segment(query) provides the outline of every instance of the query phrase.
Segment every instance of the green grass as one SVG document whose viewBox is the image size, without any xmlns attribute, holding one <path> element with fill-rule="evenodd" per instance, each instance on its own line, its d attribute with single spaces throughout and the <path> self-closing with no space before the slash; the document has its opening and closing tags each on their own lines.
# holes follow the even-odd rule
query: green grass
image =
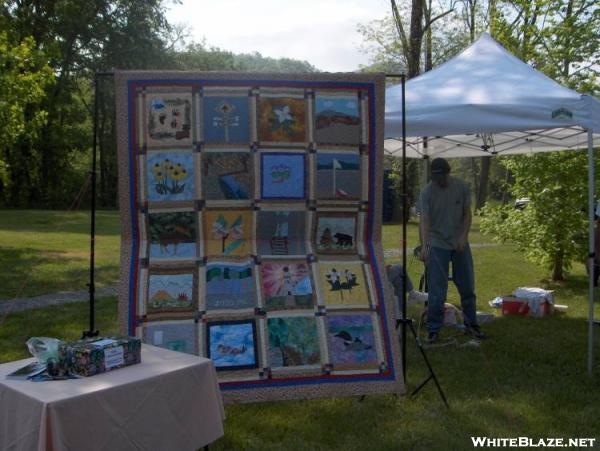
<svg viewBox="0 0 600 451">
<path fill-rule="evenodd" d="M 17 297 L 28 297 L 60 291 L 70 291 L 85 290 L 89 279 L 90 221 L 88 212 L 72 212 L 29 210 L 5 210 L 0 212 L 0 292 L 0 301 Z M 98 287 L 115 284 L 118 279 L 120 231 L 118 215 L 117 211 L 98 211 L 97 215 L 95 244 L 96 248 L 95 281 Z"/>
<path fill-rule="evenodd" d="M 569 306 L 567 314 L 540 319 L 513 317 L 499 317 L 484 329 L 492 337 L 479 347 L 447 347 L 429 349 L 428 354 L 452 407 L 449 412 L 444 408 L 432 383 L 427 385 L 417 397 L 369 396 L 362 402 L 355 398 L 343 398 L 226 406 L 226 434 L 210 449 L 294 449 L 455 450 L 472 449 L 469 436 L 511 437 L 600 437 L 600 365 L 596 364 L 594 379 L 586 374 L 587 312 L 587 279 L 582 265 L 575 265 L 566 283 L 549 285 L 544 281 L 547 272 L 524 260 L 514 246 L 504 246 L 474 247 L 478 308 L 491 312 L 487 302 L 497 295 L 510 293 L 515 287 L 524 285 L 549 286 L 556 291 L 557 302 Z M 42 270 L 36 278 L 38 287 L 56 287 L 54 278 L 69 261 L 71 252 L 84 252 L 87 223 L 86 215 L 70 216 L 63 213 L 3 212 L 0 222 L 0 238 L 17 252 L 23 248 L 31 249 L 29 264 L 11 256 L 12 266 L 2 265 L 1 280 L 20 279 L 30 269 L 44 268 L 37 257 L 51 249 L 65 252 L 55 270 Z M 76 339 L 87 326 L 87 306 L 82 303 L 9 315 L 0 326 L 0 362 L 26 357 L 25 340 L 34 334 Z M 117 213 L 106 213 L 102 236 L 115 242 L 99 251 L 114 282 L 118 263 Z M 100 299 L 97 317 L 100 330 L 106 333 L 117 330 L 117 307 L 115 298 Z M 408 385 L 411 390 L 426 376 L 426 369 L 413 342 L 408 342 Z M 400 225 L 383 226 L 384 246 L 398 248 Z M 67 239 L 53 232 L 51 224 L 61 226 L 65 218 L 72 220 L 66 225 L 71 236 Z M 423 265 L 411 257 L 407 260 L 409 272 L 415 281 Z M 87 259 L 77 260 L 73 264 L 81 269 L 60 276 L 68 284 L 69 276 L 87 268 Z M 475 223 L 471 242 L 489 244 L 490 238 L 479 234 Z M 416 244 L 416 226 L 409 225 L 408 247 Z M 25 219 L 52 218 L 51 223 L 37 224 Z M 458 303 L 456 290 L 451 288 L 449 302 Z M 596 339 L 595 348 L 600 361 L 600 343 Z M 8 232 L 15 234 L 12 240 L 6 238 Z M 418 316 L 419 309 L 412 308 L 411 313 Z M 5 214 L 14 215 L 13 219 L 7 219 Z"/>
</svg>

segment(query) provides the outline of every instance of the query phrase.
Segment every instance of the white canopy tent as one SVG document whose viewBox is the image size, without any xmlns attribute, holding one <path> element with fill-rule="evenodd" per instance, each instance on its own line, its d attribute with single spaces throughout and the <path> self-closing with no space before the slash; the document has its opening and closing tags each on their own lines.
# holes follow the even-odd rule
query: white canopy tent
<svg viewBox="0 0 600 451">
<path fill-rule="evenodd" d="M 512 55 L 485 32 L 478 40 L 460 54 L 433 70 L 408 81 L 406 85 L 406 156 L 412 158 L 445 157 L 443 158 L 519 154 L 546 151 L 588 149 L 589 203 L 589 253 L 591 262 L 594 249 L 593 214 L 594 210 L 594 181 L 593 146 L 600 146 L 600 101 L 593 97 L 580 94 L 562 86 Z M 402 150 L 402 88 L 399 84 L 386 90 L 385 127 L 385 152 L 400 157 Z M 594 286 L 590 276 L 589 296 L 588 372 L 593 373 L 593 314 Z"/>
</svg>

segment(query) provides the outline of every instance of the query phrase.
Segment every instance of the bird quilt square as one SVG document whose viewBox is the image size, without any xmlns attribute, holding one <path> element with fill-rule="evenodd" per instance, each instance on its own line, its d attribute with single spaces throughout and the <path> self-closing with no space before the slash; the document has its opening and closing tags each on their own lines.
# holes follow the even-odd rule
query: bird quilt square
<svg viewBox="0 0 600 451">
<path fill-rule="evenodd" d="M 208 152 L 203 154 L 202 165 L 202 180 L 204 196 L 205 200 L 245 200 L 254 198 L 254 177 L 253 160 L 252 155 L 248 152 Z"/>
<path fill-rule="evenodd" d="M 306 158 L 305 154 L 295 153 L 261 153 L 261 199 L 304 199 L 306 195 L 306 176 L 305 172 L 306 164 Z"/>
<path fill-rule="evenodd" d="M 304 99 L 287 97 L 271 97 L 261 96 L 258 100 L 258 138 L 260 142 L 299 143 L 307 142 L 306 111 L 306 102 Z"/>
<path fill-rule="evenodd" d="M 207 325 L 207 357 L 212 359 L 217 371 L 222 370 L 247 369 L 258 367 L 258 353 L 256 325 L 253 320 L 240 320 L 238 321 L 232 321 L 210 322 Z"/>
<path fill-rule="evenodd" d="M 361 126 L 359 110 L 359 100 L 357 96 L 339 96 L 317 93 L 315 96 L 315 141 L 320 144 L 353 144 L 358 145 L 360 141 L 360 134 Z"/>
<path fill-rule="evenodd" d="M 314 298 L 310 267 L 305 261 L 263 261 L 260 267 L 261 280 L 263 299 L 266 310 L 303 309 L 312 309 L 314 305 Z"/>
<path fill-rule="evenodd" d="M 328 338 L 330 357 L 334 370 L 338 369 L 371 368 L 378 366 L 378 359 L 376 349 L 376 342 L 372 316 L 369 314 L 346 314 L 342 315 L 328 315 L 327 320 Z"/>
<path fill-rule="evenodd" d="M 206 267 L 206 291 L 205 296 L 206 310 L 233 309 L 243 309 L 254 308 L 256 303 L 256 292 L 254 272 L 254 267 L 251 261 L 241 262 L 209 262 Z"/>
<path fill-rule="evenodd" d="M 253 212 L 249 210 L 204 210 L 203 215 L 205 246 L 205 252 L 208 257 L 220 257 L 224 256 L 233 257 L 249 256 L 251 253 L 251 242 L 253 223 Z"/>
<path fill-rule="evenodd" d="M 250 141 L 249 114 L 249 100 L 248 96 L 241 97 L 231 96 L 207 96 L 203 98 L 203 120 L 204 124 L 203 131 L 203 139 L 206 144 L 248 144 Z"/>
<path fill-rule="evenodd" d="M 319 365 L 321 357 L 319 342 L 319 336 L 317 327 L 315 317 L 278 317 L 276 318 L 268 318 L 267 323 L 270 365 L 273 368 L 292 367 L 314 365 Z"/>
<path fill-rule="evenodd" d="M 170 201 L 193 200 L 196 196 L 195 190 L 194 161 L 192 152 L 153 152 L 148 154 L 146 174 L 147 182 L 147 199 L 152 202 Z"/>
<path fill-rule="evenodd" d="M 162 147 L 172 145 L 191 146 L 192 142 L 191 124 L 192 110 L 192 97 L 191 93 L 180 92 L 164 93 L 150 93 L 146 94 L 146 143 L 147 147 Z"/>
<path fill-rule="evenodd" d="M 358 153 L 317 153 L 316 190 L 316 199 L 355 200 L 360 199 L 362 185 L 361 181 L 360 156 Z"/>
</svg>

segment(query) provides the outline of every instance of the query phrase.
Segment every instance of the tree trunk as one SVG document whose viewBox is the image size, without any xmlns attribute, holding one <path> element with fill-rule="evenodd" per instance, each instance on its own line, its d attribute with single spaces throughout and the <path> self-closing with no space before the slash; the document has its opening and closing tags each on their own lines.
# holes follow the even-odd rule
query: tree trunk
<svg viewBox="0 0 600 451">
<path fill-rule="evenodd" d="M 426 36 L 426 51 L 425 68 L 425 72 L 429 71 L 433 69 L 432 54 L 432 29 L 431 25 L 427 27 Z M 427 14 L 425 20 L 426 25 L 431 23 L 432 0 L 429 0 L 428 3 Z"/>
<path fill-rule="evenodd" d="M 475 158 L 470 158 L 471 167 L 471 171 L 473 183 L 473 192 L 474 192 L 476 196 L 479 191 L 478 176 L 477 166 Z"/>
<path fill-rule="evenodd" d="M 563 64 L 562 70 L 562 74 L 565 79 L 567 79 L 569 75 L 571 59 L 568 50 L 563 58 L 562 66 Z M 573 0 L 569 0 L 567 6 L 564 22 L 565 23 L 569 24 L 571 18 L 573 14 Z M 571 40 L 568 33 L 566 35 L 565 49 L 571 49 Z"/>
<path fill-rule="evenodd" d="M 496 0 L 489 0 L 489 32 L 491 36 L 495 39 L 497 39 L 497 13 Z"/>
<path fill-rule="evenodd" d="M 564 255 L 561 249 L 554 257 L 552 272 L 552 281 L 564 281 L 563 265 Z"/>
<path fill-rule="evenodd" d="M 489 181 L 489 177 L 491 162 L 491 156 L 481 157 L 481 168 L 480 177 L 479 188 L 477 192 L 476 205 L 476 211 L 480 210 L 484 205 L 487 199 L 487 194 Z"/>
<path fill-rule="evenodd" d="M 412 5 L 410 29 L 409 51 L 407 78 L 410 79 L 419 75 L 420 71 L 420 66 L 421 48 L 423 36 L 423 0 L 412 0 Z"/>
</svg>

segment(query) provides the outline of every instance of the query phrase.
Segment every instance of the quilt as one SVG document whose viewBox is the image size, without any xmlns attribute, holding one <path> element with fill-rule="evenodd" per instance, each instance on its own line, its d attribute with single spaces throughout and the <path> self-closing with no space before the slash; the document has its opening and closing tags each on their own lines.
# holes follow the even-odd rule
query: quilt
<svg viewBox="0 0 600 451">
<path fill-rule="evenodd" d="M 122 227 L 119 309 L 121 332 L 140 337 L 146 343 L 212 359 L 225 401 L 235 402 L 404 392 L 398 353 L 397 335 L 391 314 L 394 297 L 386 281 L 381 244 L 384 76 L 375 74 L 236 74 L 226 73 L 125 71 L 116 73 L 119 173 L 119 199 Z"/>
</svg>

